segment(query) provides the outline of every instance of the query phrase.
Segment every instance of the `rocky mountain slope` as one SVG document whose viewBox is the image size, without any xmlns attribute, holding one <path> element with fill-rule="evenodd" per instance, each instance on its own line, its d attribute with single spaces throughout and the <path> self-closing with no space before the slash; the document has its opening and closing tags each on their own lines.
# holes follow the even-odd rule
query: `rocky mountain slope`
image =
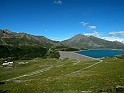
<svg viewBox="0 0 124 93">
<path fill-rule="evenodd" d="M 9 31 L 11 30 L 4 29 L 6 30 L 0 30 L 0 45 L 18 46 L 40 46 L 49 48 L 53 46 L 63 46 L 75 48 L 81 49 L 85 49 L 94 48 L 92 49 L 101 48 L 107 48 L 124 49 L 124 44 L 123 44 L 119 42 L 113 42 L 105 40 L 92 36 L 88 36 L 80 34 L 76 35 L 73 37 L 67 40 L 61 41 L 62 42 L 56 41 L 55 41 L 45 38 L 47 37 L 41 36 L 36 36 L 24 33 L 19 33 Z"/>
<path fill-rule="evenodd" d="M 72 47 L 82 49 L 97 48 L 123 48 L 124 46 L 124 44 L 123 44 L 119 42 L 113 42 L 105 40 L 92 36 L 88 36 L 80 34 L 76 35 L 73 37 L 67 40 L 65 40 L 61 42 L 63 45 Z"/>
<path fill-rule="evenodd" d="M 19 33 L 9 31 L 11 30 L 4 29 L 6 30 L 0 30 L 0 45 L 4 45 L 17 46 L 26 46 L 24 45 L 29 46 L 37 46 L 50 47 L 54 45 L 59 44 L 59 42 L 50 40 L 50 39 L 45 38 L 47 37 L 41 36 L 36 36 L 24 33 Z"/>
</svg>

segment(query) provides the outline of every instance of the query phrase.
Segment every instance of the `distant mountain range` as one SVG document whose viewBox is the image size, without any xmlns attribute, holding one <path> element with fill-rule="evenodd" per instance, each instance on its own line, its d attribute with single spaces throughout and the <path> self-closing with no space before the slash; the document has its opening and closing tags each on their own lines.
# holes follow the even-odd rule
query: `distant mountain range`
<svg viewBox="0 0 124 93">
<path fill-rule="evenodd" d="M 6 30 L 0 30 L 0 45 L 4 45 L 17 46 L 39 46 L 48 47 L 48 48 L 52 46 L 57 44 L 58 46 L 59 42 L 48 39 L 46 37 L 42 36 L 36 36 L 25 33 L 21 33 L 11 32 L 10 30 L 4 29 Z"/>
<path fill-rule="evenodd" d="M 92 49 L 90 48 L 94 49 L 101 48 L 105 48 L 118 49 L 116 48 L 122 49 L 123 48 L 124 50 L 124 44 L 120 42 L 114 41 L 115 42 L 109 41 L 102 39 L 92 36 L 88 36 L 80 34 L 79 34 L 77 35 L 76 35 L 73 37 L 67 40 L 62 41 L 61 43 L 65 45 L 66 46 L 70 46 L 75 48 L 84 49 Z"/>
<path fill-rule="evenodd" d="M 74 48 L 83 49 L 88 49 L 93 48 L 91 49 L 104 48 L 119 49 L 124 49 L 124 44 L 120 42 L 113 42 L 102 39 L 92 36 L 88 36 L 80 34 L 76 35 L 73 37 L 67 40 L 61 41 L 62 42 L 58 41 L 54 41 L 47 38 L 43 36 L 36 36 L 24 33 L 19 33 L 9 31 L 11 30 L 4 29 L 6 30 L 0 30 L 0 45 L 18 46 L 40 46 L 49 48 L 53 46 L 65 46 Z"/>
</svg>

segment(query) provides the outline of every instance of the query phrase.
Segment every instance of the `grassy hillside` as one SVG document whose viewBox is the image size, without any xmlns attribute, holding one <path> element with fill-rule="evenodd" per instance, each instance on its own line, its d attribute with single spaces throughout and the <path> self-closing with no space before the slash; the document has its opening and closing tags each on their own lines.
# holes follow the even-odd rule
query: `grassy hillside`
<svg viewBox="0 0 124 93">
<path fill-rule="evenodd" d="M 110 58 L 102 59 L 103 61 L 98 60 L 92 61 L 79 61 L 81 62 L 74 60 L 67 60 L 62 61 L 58 59 L 39 59 L 37 58 L 33 60 L 19 60 L 14 62 L 13 68 L 0 68 L 0 81 L 3 82 L 7 82 L 4 84 L 0 84 L 0 91 L 5 93 L 7 90 L 7 93 L 99 93 L 103 92 L 107 93 L 124 93 L 124 90 L 122 89 L 118 92 L 115 90 L 116 86 L 121 85 L 119 86 L 124 86 L 124 73 L 123 75 L 124 69 L 124 59 L 121 57 L 116 58 Z M 20 62 L 22 62 L 25 64 L 20 64 Z M 8 82 L 5 81 L 9 80 L 8 81 Z"/>
</svg>

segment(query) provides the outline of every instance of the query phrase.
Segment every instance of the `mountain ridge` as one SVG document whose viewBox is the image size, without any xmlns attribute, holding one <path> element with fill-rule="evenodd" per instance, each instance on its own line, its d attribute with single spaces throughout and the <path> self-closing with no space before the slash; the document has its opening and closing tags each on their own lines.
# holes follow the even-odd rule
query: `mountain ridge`
<svg viewBox="0 0 124 93">
<path fill-rule="evenodd" d="M 26 33 L 22 33 L 10 32 L 12 31 L 5 29 L 7 30 L 0 30 L 0 44 L 3 45 L 9 45 L 14 46 L 12 45 L 19 46 L 28 45 L 33 46 L 38 45 L 36 46 L 50 47 L 56 44 L 58 44 L 58 42 L 56 41 L 51 40 L 43 36 L 39 36 L 31 35 Z M 15 45 L 14 43 L 15 41 Z"/>
<path fill-rule="evenodd" d="M 85 49 L 89 48 L 87 49 L 92 48 L 117 48 L 118 47 L 119 48 L 124 47 L 124 44 L 123 43 L 114 41 L 115 42 L 109 41 L 95 37 L 91 35 L 92 36 L 87 36 L 82 34 L 78 34 L 73 37 L 67 40 L 62 41 L 62 44 L 76 48 Z"/>
<path fill-rule="evenodd" d="M 44 36 L 38 36 L 32 35 L 25 33 L 19 33 L 13 32 L 9 30 L 5 29 L 6 30 L 0 30 L 0 45 L 4 45 L 17 46 L 40 46 L 49 48 L 53 46 L 66 46 L 79 49 L 85 49 L 96 48 L 94 49 L 99 48 L 112 48 L 123 49 L 124 45 L 123 43 L 119 42 L 115 42 L 109 41 L 95 37 L 91 35 L 92 36 L 87 36 L 82 34 L 78 34 L 71 38 L 66 40 L 60 41 L 62 42 L 58 41 L 54 41 L 49 39 Z"/>
</svg>

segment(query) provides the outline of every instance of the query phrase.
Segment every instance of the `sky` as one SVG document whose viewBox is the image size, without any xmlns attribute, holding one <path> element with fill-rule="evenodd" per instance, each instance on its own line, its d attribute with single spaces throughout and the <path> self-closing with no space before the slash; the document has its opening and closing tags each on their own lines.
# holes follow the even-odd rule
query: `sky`
<svg viewBox="0 0 124 93">
<path fill-rule="evenodd" d="M 0 0 L 0 29 L 7 29 L 13 32 L 26 32 L 24 33 L 40 36 L 44 36 L 48 38 L 53 40 L 60 41 L 71 38 L 72 37 L 78 34 L 91 35 L 92 35 L 99 38 L 105 39 L 111 41 L 119 41 L 124 43 L 124 0 Z"/>
</svg>

